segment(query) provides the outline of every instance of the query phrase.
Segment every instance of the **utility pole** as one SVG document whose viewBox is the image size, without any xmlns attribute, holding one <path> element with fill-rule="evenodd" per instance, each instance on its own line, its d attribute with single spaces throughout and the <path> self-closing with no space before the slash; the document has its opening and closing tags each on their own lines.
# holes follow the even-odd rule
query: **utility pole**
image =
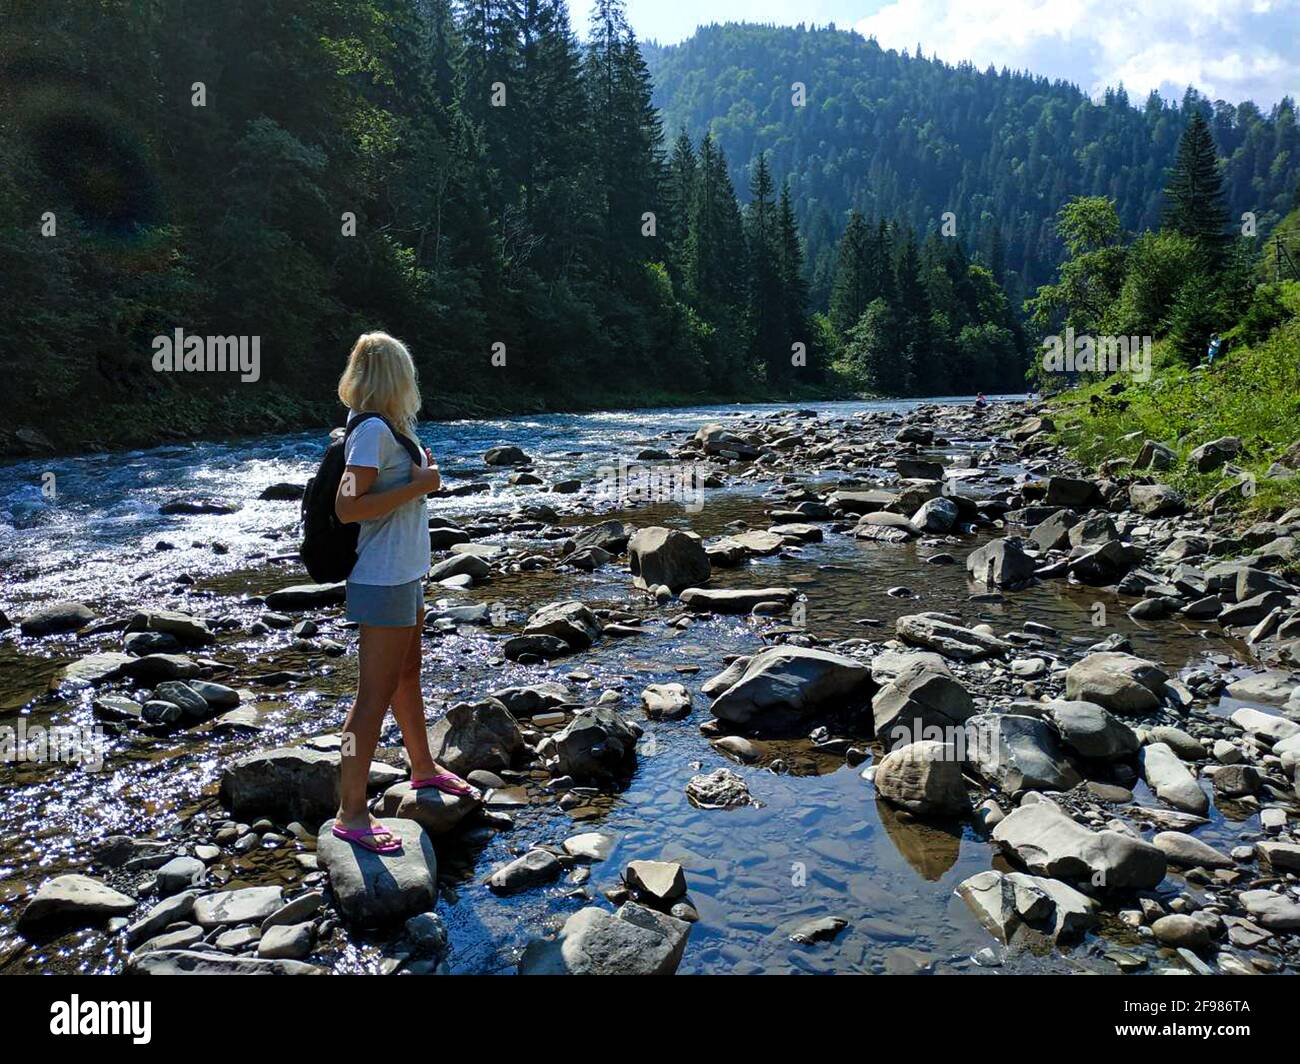
<svg viewBox="0 0 1300 1064">
<path fill-rule="evenodd" d="M 1285 271 L 1300 280 L 1300 272 L 1285 245 L 1280 234 L 1275 233 L 1273 239 L 1275 254 L 1275 282 L 1281 282 L 1283 275 L 1285 262 Z"/>
</svg>

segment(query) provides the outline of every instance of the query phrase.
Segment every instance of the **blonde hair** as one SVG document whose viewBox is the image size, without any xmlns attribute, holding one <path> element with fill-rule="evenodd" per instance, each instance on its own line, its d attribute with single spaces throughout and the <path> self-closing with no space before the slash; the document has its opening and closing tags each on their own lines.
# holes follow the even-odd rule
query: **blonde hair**
<svg viewBox="0 0 1300 1064">
<path fill-rule="evenodd" d="M 347 365 L 339 381 L 338 398 L 354 411 L 379 413 L 389 419 L 398 430 L 414 438 L 415 417 L 422 405 L 416 370 L 409 351 L 401 342 L 382 332 L 371 332 L 360 336 L 351 350 Z"/>
</svg>

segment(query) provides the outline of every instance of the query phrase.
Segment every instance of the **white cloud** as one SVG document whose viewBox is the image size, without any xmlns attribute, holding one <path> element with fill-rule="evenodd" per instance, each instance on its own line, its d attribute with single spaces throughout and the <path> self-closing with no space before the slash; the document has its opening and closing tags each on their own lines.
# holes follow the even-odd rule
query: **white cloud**
<svg viewBox="0 0 1300 1064">
<path fill-rule="evenodd" d="M 1135 103 L 1154 88 L 1170 99 L 1179 99 L 1189 83 L 1211 98 L 1239 102 L 1249 98 L 1265 108 L 1300 88 L 1300 0 L 894 0 L 854 25 L 859 34 L 875 37 L 883 47 L 911 50 L 919 43 L 927 55 L 937 55 L 949 62 L 969 60 L 981 68 L 990 63 L 1074 82 L 1093 96 L 1122 83 Z"/>
</svg>

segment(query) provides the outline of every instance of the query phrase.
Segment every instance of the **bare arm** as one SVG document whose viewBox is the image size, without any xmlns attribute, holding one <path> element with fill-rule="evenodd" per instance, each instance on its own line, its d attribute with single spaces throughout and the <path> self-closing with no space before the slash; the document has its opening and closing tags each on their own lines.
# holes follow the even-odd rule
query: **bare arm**
<svg viewBox="0 0 1300 1064">
<path fill-rule="evenodd" d="M 345 524 L 382 518 L 403 504 L 437 490 L 440 486 L 440 475 L 436 466 L 420 467 L 412 463 L 412 474 L 410 483 L 379 492 L 370 492 L 378 476 L 377 468 L 361 466 L 347 466 L 341 479 L 335 503 L 335 510 L 339 521 Z"/>
</svg>

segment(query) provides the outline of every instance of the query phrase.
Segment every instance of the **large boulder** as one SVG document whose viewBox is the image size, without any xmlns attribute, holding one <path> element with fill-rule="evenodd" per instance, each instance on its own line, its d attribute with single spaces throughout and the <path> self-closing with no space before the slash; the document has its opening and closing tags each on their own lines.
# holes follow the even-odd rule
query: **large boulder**
<svg viewBox="0 0 1300 1064">
<path fill-rule="evenodd" d="M 969 811 L 969 800 L 962 774 L 962 767 L 953 745 L 933 740 L 923 740 L 897 748 L 885 756 L 875 770 L 872 782 L 882 798 L 919 816 L 959 816 Z"/>
<path fill-rule="evenodd" d="M 1098 903 L 1060 880 L 1020 873 L 989 870 L 978 873 L 959 884 L 954 892 L 965 901 L 981 924 L 1003 944 L 1032 940 L 1036 935 L 1053 941 L 1078 937 L 1097 922 Z"/>
<path fill-rule="evenodd" d="M 84 604 L 76 601 L 60 601 L 39 607 L 23 615 L 19 622 L 19 628 L 22 635 L 36 637 L 73 632 L 83 628 L 96 618 L 96 614 Z"/>
<path fill-rule="evenodd" d="M 97 879 L 79 874 L 66 874 L 53 877 L 42 884 L 18 917 L 17 926 L 20 931 L 28 931 L 34 928 L 57 925 L 61 927 L 81 927 L 99 924 L 112 917 L 124 916 L 136 907 L 137 900 L 112 888 Z"/>
<path fill-rule="evenodd" d="M 612 555 L 620 554 L 627 546 L 629 535 L 623 523 L 615 518 L 583 529 L 575 534 L 571 541 L 573 549 L 570 553 L 592 548 L 603 550 Z"/>
<path fill-rule="evenodd" d="M 399 818 L 386 818 L 379 821 L 403 842 L 400 850 L 390 854 L 374 853 L 332 835 L 333 820 L 323 823 L 318 833 L 317 862 L 327 872 L 331 889 L 338 907 L 349 921 L 361 927 L 379 927 L 391 925 L 432 909 L 437 899 L 436 879 L 437 863 L 431 837 L 417 822 Z"/>
<path fill-rule="evenodd" d="M 581 710 L 552 739 L 560 773 L 580 779 L 602 780 L 623 775 L 635 762 L 636 734 L 615 710 L 607 706 L 599 705 Z"/>
<path fill-rule="evenodd" d="M 655 720 L 680 720 L 690 715 L 692 708 L 691 696 L 685 686 L 679 683 L 650 684 L 641 692 L 641 705 L 648 718 Z"/>
<path fill-rule="evenodd" d="M 975 713 L 975 707 L 967 690 L 944 669 L 937 669 L 928 660 L 913 661 L 903 666 L 896 675 L 877 691 L 872 700 L 875 735 L 891 747 L 927 738 L 927 729 L 949 729 L 960 725 Z"/>
<path fill-rule="evenodd" d="M 1136 512 L 1145 516 L 1152 517 L 1176 515 L 1185 511 L 1186 504 L 1181 494 L 1175 489 L 1165 484 L 1154 484 L 1150 485 L 1132 484 L 1129 490 L 1130 503 Z"/>
<path fill-rule="evenodd" d="M 1051 433 L 1055 431 L 1055 426 L 1052 418 L 1034 416 L 1027 418 L 1016 427 L 1008 431 L 1007 437 L 1014 442 L 1024 442 L 1041 433 Z"/>
<path fill-rule="evenodd" d="M 1044 707 L 1045 715 L 1055 726 L 1065 746 L 1084 758 L 1103 761 L 1127 759 L 1137 752 L 1141 742 L 1132 729 L 1095 703 L 1084 701 L 1054 700 Z"/>
<path fill-rule="evenodd" d="M 959 513 L 957 505 L 950 498 L 937 497 L 928 500 L 911 516 L 910 523 L 924 532 L 946 534 L 953 528 L 958 519 Z"/>
<path fill-rule="evenodd" d="M 536 684 L 514 686 L 493 691 L 489 695 L 503 704 L 515 718 L 530 717 L 540 713 L 553 711 L 563 706 L 571 704 L 576 700 L 572 691 L 561 684 L 553 682 L 543 682 Z"/>
<path fill-rule="evenodd" d="M 1056 510 L 1036 525 L 1029 535 L 1030 541 L 1041 551 L 1066 549 L 1070 546 L 1069 539 L 1070 530 L 1079 522 L 1079 516 L 1077 512 L 1068 508 L 1061 508 Z"/>
<path fill-rule="evenodd" d="M 415 821 L 429 834 L 435 836 L 446 834 L 457 826 L 481 804 L 474 798 L 449 794 L 434 787 L 413 788 L 408 781 L 393 785 L 384 792 L 379 809 L 382 817 Z"/>
<path fill-rule="evenodd" d="M 864 515 L 853 530 L 853 535 L 857 538 L 889 543 L 903 543 L 920 535 L 922 531 L 901 514 L 883 511 Z"/>
<path fill-rule="evenodd" d="M 468 577 L 473 583 L 482 580 L 490 575 L 491 567 L 488 561 L 474 553 L 457 553 L 439 561 L 430 568 L 428 578 L 433 584 L 457 577 Z"/>
<path fill-rule="evenodd" d="M 1188 456 L 1188 463 L 1197 473 L 1208 473 L 1220 468 L 1243 451 L 1243 442 L 1239 437 L 1225 436 L 1208 442 L 1193 449 Z"/>
<path fill-rule="evenodd" d="M 1086 545 L 1075 546 L 1068 562 L 1068 572 L 1079 581 L 1090 586 L 1105 586 L 1118 582 L 1141 557 L 1141 549 L 1113 539 L 1094 546 Z M 1081 526 L 1077 525 L 1070 532 L 1075 532 Z"/>
<path fill-rule="evenodd" d="M 1148 439 L 1143 444 L 1137 457 L 1134 461 L 1133 468 L 1140 471 L 1149 469 L 1160 470 L 1169 470 L 1177 460 L 1178 456 L 1176 451 L 1164 444 Z"/>
<path fill-rule="evenodd" d="M 1168 676 L 1156 663 L 1121 652 L 1097 652 L 1089 655 L 1070 667 L 1066 674 L 1066 699 L 1092 702 L 1120 715 L 1152 712 L 1158 708 Z"/>
<path fill-rule="evenodd" d="M 968 760 L 982 777 L 1009 794 L 1027 790 L 1069 790 L 1081 782 L 1082 778 L 1060 748 L 1055 732 L 1040 719 L 1028 716 L 986 713 L 975 716 L 966 722 L 966 752 Z"/>
<path fill-rule="evenodd" d="M 509 768 L 526 743 L 515 718 L 501 701 L 489 697 L 477 703 L 456 703 L 429 731 L 429 743 L 434 759 L 461 776 L 477 769 L 493 771 Z"/>
<path fill-rule="evenodd" d="M 967 558 L 967 570 L 974 579 L 988 585 L 1003 588 L 1021 587 L 1033 579 L 1036 563 L 1012 540 L 1003 538 L 994 540 L 972 552 Z"/>
<path fill-rule="evenodd" d="M 517 971 L 523 975 L 670 975 L 676 971 L 683 955 L 691 927 L 689 923 L 634 902 L 627 902 L 614 913 L 599 907 L 586 907 L 569 917 L 555 940 L 537 940 L 526 946 Z"/>
<path fill-rule="evenodd" d="M 127 626 L 126 632 L 145 632 L 162 633 L 172 636 L 181 643 L 191 646 L 201 646 L 214 642 L 214 637 L 205 621 L 188 614 L 175 611 L 159 610 L 145 610 L 135 613 Z"/>
<path fill-rule="evenodd" d="M 534 848 L 492 872 L 487 881 L 488 888 L 498 895 L 510 895 L 552 882 L 560 877 L 565 867 L 554 853 L 546 849 Z"/>
<path fill-rule="evenodd" d="M 1096 484 L 1091 481 L 1075 478 L 1053 476 L 1048 479 L 1044 501 L 1045 505 L 1071 508 L 1077 510 L 1086 510 L 1103 504 L 1102 496 Z"/>
<path fill-rule="evenodd" d="M 531 461 L 528 455 L 519 447 L 512 445 L 501 445 L 490 448 L 484 455 L 484 461 L 487 465 L 496 466 L 525 465 Z"/>
<path fill-rule="evenodd" d="M 642 859 L 629 862 L 624 873 L 624 882 L 635 900 L 665 912 L 687 893 L 687 883 L 684 870 L 680 864 L 675 862 Z"/>
<path fill-rule="evenodd" d="M 1112 889 L 1151 889 L 1160 883 L 1166 872 L 1166 859 L 1159 849 L 1128 834 L 1109 830 L 1093 831 L 1074 821 L 1053 802 L 1042 798 L 1014 809 L 995 826 L 992 836 L 998 846 L 1034 874 L 1068 880 L 1083 880 L 1096 887 Z"/>
<path fill-rule="evenodd" d="M 653 526 L 639 529 L 628 541 L 630 568 L 636 586 L 643 588 L 664 585 L 674 592 L 707 583 L 711 573 L 711 565 L 704 548 L 697 537 L 680 530 Z"/>
<path fill-rule="evenodd" d="M 750 728 L 783 728 L 819 712 L 865 704 L 870 698 L 874 685 L 867 666 L 853 659 L 824 650 L 785 645 L 766 648 L 750 658 L 739 678 L 717 696 L 710 707 L 714 716 L 729 723 Z"/>
<path fill-rule="evenodd" d="M 1234 866 L 1232 858 L 1193 836 L 1182 832 L 1174 831 L 1166 831 L 1155 834 L 1151 842 L 1165 854 L 1168 861 L 1172 864 L 1182 868 L 1199 867 L 1211 869 L 1222 868 L 1230 868 Z"/>
<path fill-rule="evenodd" d="M 1209 809 L 1209 799 L 1197 782 L 1195 777 L 1167 743 L 1157 742 L 1143 747 L 1140 753 L 1140 760 L 1143 776 L 1156 796 L 1176 809 L 1197 815 L 1204 815 Z"/>
<path fill-rule="evenodd" d="M 283 747 L 245 755 L 228 764 L 221 773 L 220 799 L 235 815 L 244 817 L 279 816 L 287 821 L 298 820 L 308 823 L 317 823 L 337 812 L 340 798 L 339 788 L 340 756 L 339 751 L 322 751 L 301 747 Z M 398 782 L 403 774 L 399 769 L 372 761 L 369 779 L 370 790 L 378 790 Z"/>
<path fill-rule="evenodd" d="M 1003 654 L 1010 649 L 1010 644 L 994 636 L 963 627 L 935 615 L 925 613 L 901 616 L 897 619 L 895 629 L 900 638 L 909 643 L 926 647 L 954 660 L 967 661 Z"/>
<path fill-rule="evenodd" d="M 1247 707 L 1236 709 L 1230 716 L 1230 720 L 1248 734 L 1272 744 L 1290 740 L 1300 735 L 1300 724 L 1280 716 Z"/>
<path fill-rule="evenodd" d="M 727 456 L 734 455 L 743 459 L 752 459 L 762 454 L 762 450 L 718 423 L 710 423 L 700 428 L 693 437 L 694 441 L 705 454 Z"/>
<path fill-rule="evenodd" d="M 525 627 L 525 634 L 551 635 L 563 639 L 572 649 L 581 650 L 590 647 L 601 634 L 601 626 L 594 613 L 584 604 L 575 600 L 570 600 L 550 604 L 541 608 L 530 617 Z"/>
</svg>

